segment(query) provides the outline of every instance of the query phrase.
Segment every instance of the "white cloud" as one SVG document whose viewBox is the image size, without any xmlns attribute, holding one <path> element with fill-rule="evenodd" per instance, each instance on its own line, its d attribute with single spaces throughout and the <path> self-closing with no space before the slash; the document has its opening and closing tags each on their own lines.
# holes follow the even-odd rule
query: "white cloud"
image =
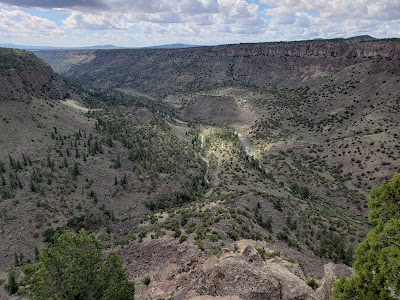
<svg viewBox="0 0 400 300">
<path fill-rule="evenodd" d="M 177 29 L 182 30 L 182 35 L 198 33 L 203 33 L 206 35 L 218 34 L 218 32 L 230 32 L 238 34 L 255 34 L 265 31 L 265 22 L 258 17 L 259 7 L 257 4 L 248 3 L 244 0 L 181 0 L 175 1 L 171 0 L 153 1 L 144 1 L 140 0 L 132 2 L 124 2 L 121 9 L 126 8 L 125 13 L 117 12 L 101 12 L 87 13 L 72 11 L 69 17 L 64 20 L 64 25 L 71 29 L 81 29 L 92 30 L 129 29 L 134 27 L 145 32 L 150 28 L 164 34 L 168 33 L 175 34 Z M 153 27 L 146 23 L 164 24 L 164 26 L 157 26 Z M 185 26 L 177 26 L 181 23 L 185 24 Z M 114 6 L 117 1 L 113 1 Z M 219 26 L 222 24 L 226 26 Z"/>
<path fill-rule="evenodd" d="M 222 11 L 225 16 L 232 18 L 236 18 L 240 19 L 245 18 L 252 18 L 257 17 L 259 6 L 256 4 L 250 4 L 243 0 L 220 0 L 219 2 L 221 11 Z"/>
<path fill-rule="evenodd" d="M 127 22 L 123 17 L 104 14 L 103 15 L 85 14 L 80 13 L 76 12 L 72 12 L 70 16 L 63 21 L 63 23 L 66 27 L 75 29 L 98 30 L 107 30 L 111 29 L 118 30 L 125 30 L 133 28 L 135 24 Z"/>
<path fill-rule="evenodd" d="M 54 22 L 47 19 L 31 15 L 20 10 L 15 9 L 11 10 L 0 8 L 0 37 L 7 38 L 13 38 L 16 36 L 24 38 L 29 38 L 34 39 L 34 37 L 44 37 L 59 36 L 65 32 L 54 23 Z"/>
<path fill-rule="evenodd" d="M 219 13 L 219 5 L 217 0 L 185 0 L 181 1 L 176 1 L 176 6 L 178 11 L 183 13 L 192 14 L 205 14 L 203 13 L 210 14 Z"/>
<path fill-rule="evenodd" d="M 355 17 L 365 19 L 389 20 L 400 19 L 400 0 L 337 0 L 333 1 L 329 0 L 284 0 L 279 2 L 272 0 L 261 0 L 261 2 L 274 8 L 279 7 L 283 7 L 296 12 L 310 10 L 319 10 L 322 17 L 330 18 L 333 17 L 346 19 Z"/>
<path fill-rule="evenodd" d="M 376 37 L 400 37 L 400 0 L 279 0 L 116 0 L 0 0 L 0 8 L 4 8 L 0 14 L 0 35 L 3 39 L 36 37 L 38 41 L 43 37 L 56 41 L 61 45 L 75 43 L 88 44 L 101 43 L 136 46 L 165 43 L 180 42 L 202 44 L 245 42 L 260 42 L 267 41 L 346 37 L 363 34 L 369 34 Z M 40 7 L 55 15 L 61 11 L 68 14 L 58 25 L 48 19 L 36 17 L 23 11 L 15 5 L 26 7 Z M 14 11 L 15 16 L 10 15 Z M 38 15 L 43 16 L 42 12 Z"/>
<path fill-rule="evenodd" d="M 368 7 L 368 16 L 374 19 L 387 20 L 396 20 L 400 19 L 400 1 L 398 0 L 394 0 L 396 1 L 377 1 L 372 3 Z"/>
<path fill-rule="evenodd" d="M 271 16 L 274 24 L 276 25 L 281 24 L 292 24 L 295 22 L 296 18 L 295 11 L 285 6 L 280 6 L 278 7 L 277 7 L 265 10 L 265 14 Z"/>
<path fill-rule="evenodd" d="M 159 13 L 155 13 L 147 14 L 143 13 L 126 15 L 127 18 L 131 20 L 137 20 L 144 21 L 152 23 L 182 23 L 186 21 L 184 16 L 175 12 L 163 12 Z"/>
<path fill-rule="evenodd" d="M 269 17 L 269 28 L 273 33 L 280 32 L 283 40 L 297 39 L 327 38 L 345 37 L 368 34 L 377 37 L 400 37 L 400 0 L 337 0 L 333 1 L 327 0 L 284 0 L 280 1 L 268 0 L 261 0 L 261 2 L 270 6 L 265 10 L 265 14 Z"/>
</svg>

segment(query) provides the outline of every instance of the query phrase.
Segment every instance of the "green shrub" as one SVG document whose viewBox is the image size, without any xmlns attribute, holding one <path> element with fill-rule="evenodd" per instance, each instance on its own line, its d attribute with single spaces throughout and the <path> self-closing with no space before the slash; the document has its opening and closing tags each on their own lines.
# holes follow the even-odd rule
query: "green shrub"
<svg viewBox="0 0 400 300">
<path fill-rule="evenodd" d="M 126 275 L 119 257 L 114 253 L 109 254 L 107 258 L 103 261 L 101 245 L 96 239 L 94 234 L 87 234 L 83 229 L 79 233 L 75 234 L 69 231 L 64 232 L 57 238 L 53 244 L 47 244 L 43 250 L 38 263 L 27 265 L 24 269 L 25 276 L 24 279 L 28 288 L 28 294 L 31 299 L 38 300 L 67 299 L 78 299 L 87 300 L 91 299 L 114 300 L 125 300 L 134 298 L 134 285 L 127 281 Z"/>
<path fill-rule="evenodd" d="M 319 285 L 315 279 L 313 278 L 312 278 L 308 280 L 307 283 L 313 290 L 316 290 L 319 286 Z"/>
<path fill-rule="evenodd" d="M 179 243 L 182 243 L 187 240 L 187 236 L 185 235 L 181 235 L 179 238 Z"/>
<path fill-rule="evenodd" d="M 141 279 L 141 281 L 142 283 L 147 286 L 149 285 L 151 281 L 151 277 L 147 275 L 145 276 Z"/>
</svg>

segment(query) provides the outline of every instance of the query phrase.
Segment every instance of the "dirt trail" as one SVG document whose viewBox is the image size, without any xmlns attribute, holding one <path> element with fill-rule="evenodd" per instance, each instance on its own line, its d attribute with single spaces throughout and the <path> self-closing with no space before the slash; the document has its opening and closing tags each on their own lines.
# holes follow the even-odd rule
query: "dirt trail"
<svg viewBox="0 0 400 300">
<path fill-rule="evenodd" d="M 77 110 L 81 111 L 85 113 L 93 111 L 98 111 L 102 109 L 90 109 L 84 106 L 80 103 L 72 99 L 67 99 L 69 100 L 62 101 L 61 103 L 65 104 L 65 105 L 74 109 Z"/>
</svg>

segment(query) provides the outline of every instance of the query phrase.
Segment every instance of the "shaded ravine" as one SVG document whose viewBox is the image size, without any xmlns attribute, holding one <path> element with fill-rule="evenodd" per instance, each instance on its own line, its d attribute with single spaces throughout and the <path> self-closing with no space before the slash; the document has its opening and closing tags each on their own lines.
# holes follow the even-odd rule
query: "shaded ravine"
<svg viewBox="0 0 400 300">
<path fill-rule="evenodd" d="M 209 170 L 209 162 L 203 155 L 202 157 L 201 151 L 203 151 L 205 142 L 204 143 L 204 138 L 203 134 L 200 134 L 200 139 L 201 143 L 200 146 L 200 150 L 198 153 L 202 161 L 204 161 L 206 165 L 206 168 L 205 173 L 203 178 L 205 183 L 208 185 L 210 183 L 208 178 Z M 165 117 L 167 117 L 173 121 L 181 125 L 187 125 L 190 123 L 168 115 L 162 114 Z"/>
<path fill-rule="evenodd" d="M 306 199 L 310 202 L 320 207 L 325 209 L 333 214 L 338 217 L 355 225 L 361 226 L 364 228 L 369 228 L 368 225 L 358 220 L 353 219 L 346 214 L 341 212 L 336 209 L 329 203 L 320 198 L 316 198 L 314 199 Z M 244 135 L 236 131 L 235 133 L 247 156 L 250 157 L 255 158 L 254 147 L 251 141 L 247 139 Z M 259 161 L 258 167 L 260 171 L 267 175 L 276 182 L 282 182 L 285 188 L 291 193 L 291 190 L 289 184 L 273 174 L 270 169 Z M 172 115 L 170 115 L 160 111 L 159 114 L 170 119 L 178 124 L 183 125 L 187 125 L 190 123 L 179 119 Z M 208 176 L 209 170 L 209 161 L 199 153 L 200 158 L 206 163 L 206 169 L 204 177 L 204 181 L 209 184 Z M 203 150 L 204 144 L 204 137 L 205 136 L 201 135 L 201 150 Z M 146 98 L 151 99 L 148 95 Z"/>
<path fill-rule="evenodd" d="M 209 172 L 209 161 L 199 153 L 200 157 L 206 164 L 206 170 L 204 176 L 204 180 L 206 184 L 209 184 L 208 174 Z M 202 134 L 200 135 L 201 139 L 201 150 L 204 150 L 204 143 L 205 145 L 204 139 L 204 135 Z"/>
</svg>

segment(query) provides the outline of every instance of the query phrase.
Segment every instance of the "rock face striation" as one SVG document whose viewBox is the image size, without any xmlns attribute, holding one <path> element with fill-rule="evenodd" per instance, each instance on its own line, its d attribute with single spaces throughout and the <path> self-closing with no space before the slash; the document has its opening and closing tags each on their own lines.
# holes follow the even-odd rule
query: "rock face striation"
<svg viewBox="0 0 400 300">
<path fill-rule="evenodd" d="M 268 248 L 268 243 L 251 240 L 241 240 L 222 250 L 220 257 L 203 255 L 189 243 L 178 245 L 172 241 L 151 241 L 140 244 L 134 243 L 120 250 L 121 255 L 125 261 L 129 273 L 132 277 L 150 275 L 152 279 L 149 285 L 137 286 L 136 299 L 217 300 L 262 300 L 266 299 L 287 300 L 330 300 L 332 286 L 337 277 L 342 274 L 349 274 L 351 268 L 331 264 L 325 265 L 326 276 L 321 280 L 321 287 L 315 291 L 307 284 L 307 278 L 298 262 L 286 257 L 281 256 Z"/>
<path fill-rule="evenodd" d="M 356 64 L 365 64 L 364 71 L 369 74 L 383 73 L 400 74 L 400 40 L 392 40 L 343 40 L 309 41 L 228 45 L 182 49 L 138 49 L 67 51 L 37 51 L 36 54 L 50 64 L 55 70 L 75 79 L 95 86 L 102 89 L 107 89 L 127 87 L 162 98 L 184 92 L 194 92 L 222 86 L 245 86 L 262 88 L 269 84 L 280 86 L 285 86 L 285 81 L 292 89 L 296 82 L 307 82 L 317 76 L 327 76 L 341 71 Z"/>
</svg>

